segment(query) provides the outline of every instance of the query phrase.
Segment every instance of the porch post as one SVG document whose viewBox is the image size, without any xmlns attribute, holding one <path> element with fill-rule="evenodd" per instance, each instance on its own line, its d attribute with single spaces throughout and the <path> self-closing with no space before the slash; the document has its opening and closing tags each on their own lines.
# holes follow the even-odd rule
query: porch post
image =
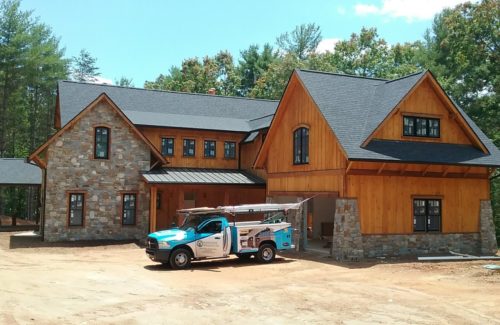
<svg viewBox="0 0 500 325">
<path fill-rule="evenodd" d="M 156 231 L 157 217 L 157 187 L 153 184 L 150 189 L 150 232 L 154 232 Z"/>
</svg>

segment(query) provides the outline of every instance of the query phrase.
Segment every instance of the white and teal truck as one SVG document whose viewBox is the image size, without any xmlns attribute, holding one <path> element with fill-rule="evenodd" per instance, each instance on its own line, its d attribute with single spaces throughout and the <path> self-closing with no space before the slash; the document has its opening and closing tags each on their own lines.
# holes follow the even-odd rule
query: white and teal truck
<svg viewBox="0 0 500 325">
<path fill-rule="evenodd" d="M 155 232 L 148 235 L 146 245 L 146 253 L 151 260 L 169 265 L 174 269 L 183 269 L 189 267 L 192 260 L 197 260 L 228 257 L 231 253 L 241 258 L 249 258 L 253 256 L 261 263 L 271 263 L 275 258 L 276 252 L 293 249 L 293 230 L 290 223 L 284 222 L 285 215 L 291 210 L 298 210 L 303 202 L 285 204 L 257 204 L 234 206 L 223 206 L 215 208 L 199 208 L 179 210 L 178 213 L 186 217 L 182 226 Z M 272 215 L 263 221 L 254 221 L 236 222 L 237 215 L 258 214 Z M 227 217 L 232 217 L 233 221 L 229 221 Z"/>
</svg>

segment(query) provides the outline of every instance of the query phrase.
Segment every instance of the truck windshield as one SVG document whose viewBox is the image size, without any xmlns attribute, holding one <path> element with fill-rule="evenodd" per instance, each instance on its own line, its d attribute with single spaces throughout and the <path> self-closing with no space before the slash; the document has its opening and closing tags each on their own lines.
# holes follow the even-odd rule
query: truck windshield
<svg viewBox="0 0 500 325">
<path fill-rule="evenodd" d="M 186 231 L 190 229 L 196 229 L 196 227 L 204 221 L 216 217 L 216 215 L 193 215 L 186 217 L 186 218 L 183 224 L 179 229 Z"/>
</svg>

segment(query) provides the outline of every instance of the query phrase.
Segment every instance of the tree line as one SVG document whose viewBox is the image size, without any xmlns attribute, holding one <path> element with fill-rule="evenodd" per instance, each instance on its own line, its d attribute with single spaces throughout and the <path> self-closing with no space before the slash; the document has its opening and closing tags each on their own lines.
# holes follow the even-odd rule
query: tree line
<svg viewBox="0 0 500 325">
<path fill-rule="evenodd" d="M 154 80 L 145 82 L 144 88 L 190 92 L 205 93 L 212 87 L 220 95 L 275 99 L 280 99 L 293 68 L 300 68 L 373 77 L 392 79 L 425 69 L 430 69 L 454 101 L 467 112 L 496 145 L 500 147 L 500 113 L 499 109 L 500 65 L 498 46 L 500 34 L 500 0 L 483 0 L 476 3 L 465 3 L 443 11 L 436 15 L 431 26 L 420 41 L 390 44 L 373 28 L 363 28 L 346 39 L 338 41 L 329 51 L 318 53 L 317 48 L 322 39 L 321 27 L 313 23 L 300 25 L 293 30 L 277 36 L 274 44 L 252 44 L 240 51 L 237 61 L 232 53 L 223 50 L 213 56 L 187 58 L 178 66 L 173 66 Z M 53 118 L 58 80 L 69 79 L 92 82 L 100 75 L 95 58 L 83 49 L 77 57 L 67 58 L 57 38 L 49 27 L 34 16 L 32 12 L 20 10 L 20 0 L 2 0 L 0 6 L 0 157 L 25 157 L 54 133 Z M 492 194 L 497 222 L 500 226 L 500 181 L 498 177 L 492 181 Z M 123 86 L 131 86 L 133 80 L 123 77 L 114 83 Z"/>
</svg>

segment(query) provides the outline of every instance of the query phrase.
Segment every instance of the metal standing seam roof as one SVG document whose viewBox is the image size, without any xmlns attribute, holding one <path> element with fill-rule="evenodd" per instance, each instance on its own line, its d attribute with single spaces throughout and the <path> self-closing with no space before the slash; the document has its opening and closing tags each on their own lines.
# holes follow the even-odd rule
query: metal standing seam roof
<svg viewBox="0 0 500 325">
<path fill-rule="evenodd" d="M 0 185 L 40 185 L 42 182 L 42 172 L 39 167 L 25 162 L 25 159 L 21 158 L 0 158 Z"/>
<path fill-rule="evenodd" d="M 377 79 L 323 72 L 297 69 L 296 72 L 344 149 L 349 159 L 358 160 L 372 160 L 455 164 L 493 166 L 500 166 L 500 152 L 494 144 L 464 112 L 459 106 L 454 103 L 458 111 L 464 118 L 471 128 L 488 150 L 490 154 L 486 154 L 474 147 L 455 144 L 421 143 L 402 141 L 380 140 L 372 140 L 365 148 L 361 145 L 427 72 L 425 71 L 409 75 L 405 77 L 393 80 Z"/>
<path fill-rule="evenodd" d="M 224 169 L 185 168 L 163 168 L 145 172 L 142 175 L 146 182 L 154 184 L 206 184 L 229 185 L 264 185 L 266 184 L 264 180 L 256 176 L 242 170 Z"/>
<path fill-rule="evenodd" d="M 271 119 L 266 117 L 272 116 L 276 110 L 279 101 L 212 95 L 153 90 L 69 81 L 59 81 L 58 87 L 61 121 L 62 126 L 67 123 L 97 97 L 104 92 L 109 96 L 132 122 L 137 125 L 169 127 L 177 127 L 227 131 L 248 132 L 269 126 Z"/>
</svg>

